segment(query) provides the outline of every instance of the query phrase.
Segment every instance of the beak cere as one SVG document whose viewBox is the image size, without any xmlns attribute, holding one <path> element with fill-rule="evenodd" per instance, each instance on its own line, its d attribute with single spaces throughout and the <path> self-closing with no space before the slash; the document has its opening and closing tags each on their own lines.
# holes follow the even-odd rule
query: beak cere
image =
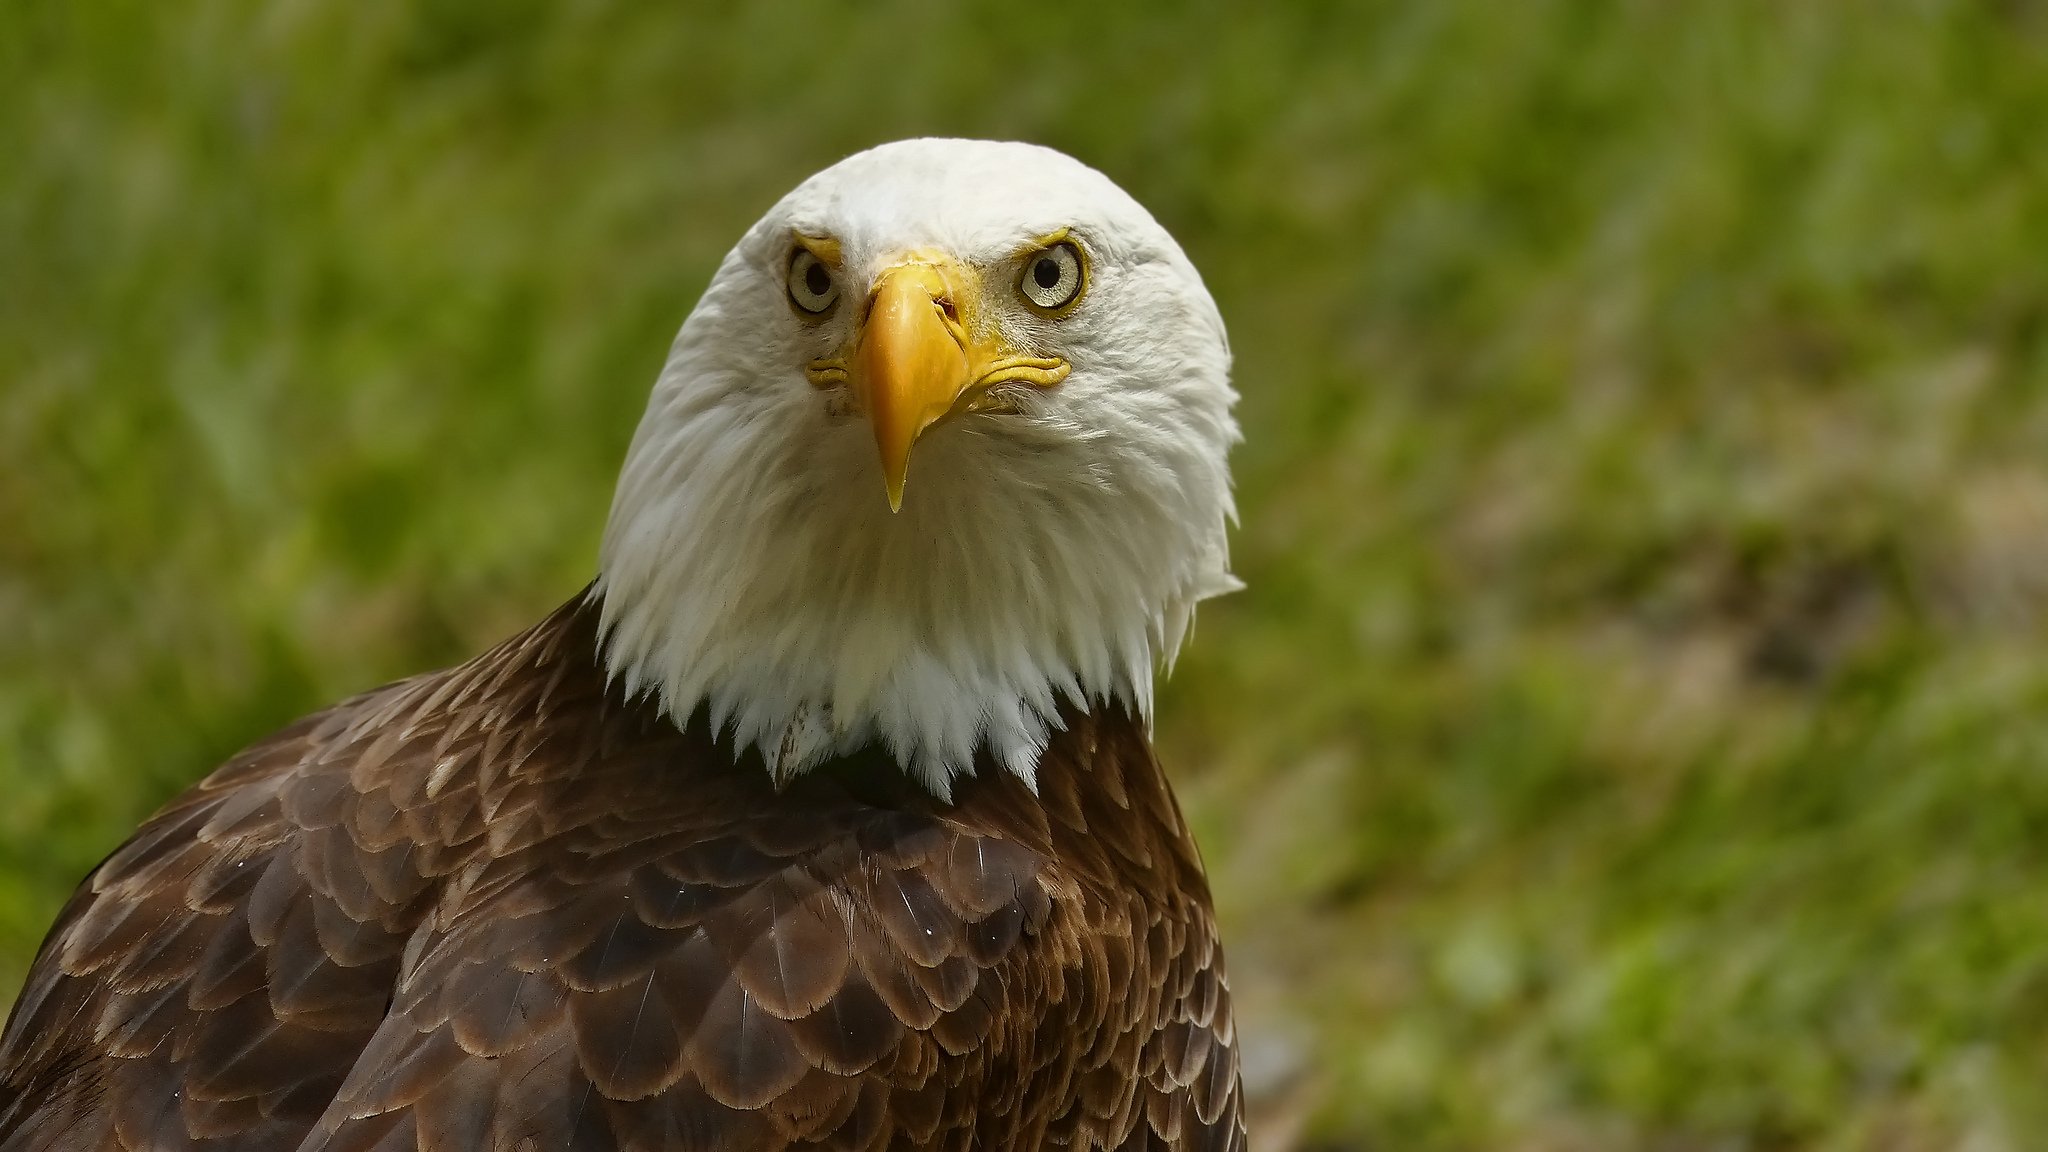
<svg viewBox="0 0 2048 1152">
<path fill-rule="evenodd" d="M 964 280 L 936 263 L 921 260 L 894 265 L 878 277 L 855 357 L 854 383 L 873 428 L 892 511 L 900 509 L 911 450 L 921 433 L 950 413 L 971 382 L 965 331 L 959 319 L 956 289 Z"/>
</svg>

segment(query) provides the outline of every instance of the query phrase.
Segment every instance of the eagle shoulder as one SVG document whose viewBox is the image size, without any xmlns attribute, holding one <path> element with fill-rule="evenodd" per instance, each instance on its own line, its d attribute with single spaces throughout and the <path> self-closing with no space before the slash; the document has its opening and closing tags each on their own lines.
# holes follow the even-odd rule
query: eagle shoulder
<svg viewBox="0 0 2048 1152">
<path fill-rule="evenodd" d="M 428 860 L 349 781 L 365 765 L 360 742 L 422 685 L 404 682 L 305 719 L 242 753 L 164 808 L 86 878 L 47 937 L 0 1038 L 0 1149 L 186 1148 L 195 1140 L 230 1137 L 232 1147 L 289 1147 L 325 1108 L 385 1010 L 405 942 L 429 894 Z"/>
</svg>

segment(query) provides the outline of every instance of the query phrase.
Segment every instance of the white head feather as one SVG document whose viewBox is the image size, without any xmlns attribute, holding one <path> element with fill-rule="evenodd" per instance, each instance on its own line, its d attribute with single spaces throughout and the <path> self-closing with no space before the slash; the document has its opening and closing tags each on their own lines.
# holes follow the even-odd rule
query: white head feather
<svg viewBox="0 0 2048 1152">
<path fill-rule="evenodd" d="M 1232 590 L 1225 529 L 1234 518 L 1226 455 L 1237 438 L 1224 325 L 1195 268 L 1151 215 L 1103 175 L 1058 152 L 1028 144 L 914 139 L 861 152 L 810 178 L 767 213 L 732 250 L 678 335 L 627 456 L 603 542 L 600 581 L 606 667 L 632 691 L 654 690 L 679 724 L 701 706 L 744 747 L 756 745 L 779 780 L 876 740 L 941 797 L 981 749 L 1030 784 L 1063 697 L 1080 704 L 1116 698 L 1149 720 L 1155 666 L 1170 665 L 1201 599 Z M 806 323 L 792 310 L 786 284 L 793 233 L 833 238 L 841 246 L 843 292 L 858 302 L 880 269 L 907 251 L 939 249 L 973 268 L 999 267 L 1032 240 L 1066 228 L 1090 262 L 1087 294 L 1069 315 L 1052 320 L 1017 301 L 1013 279 L 987 277 L 982 305 L 1014 346 L 1071 363 L 1064 382 L 1016 396 L 1016 413 L 969 413 L 934 427 L 917 442 L 902 509 L 892 514 L 868 422 L 806 379 L 805 365 L 847 339 L 863 310 L 846 306 L 821 323 Z"/>
</svg>

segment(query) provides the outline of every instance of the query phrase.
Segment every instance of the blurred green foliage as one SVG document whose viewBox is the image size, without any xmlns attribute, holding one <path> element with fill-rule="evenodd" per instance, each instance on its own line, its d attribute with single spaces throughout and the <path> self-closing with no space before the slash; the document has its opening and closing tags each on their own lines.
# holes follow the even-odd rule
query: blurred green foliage
<svg viewBox="0 0 2048 1152">
<path fill-rule="evenodd" d="M 1396 1149 L 1998 1149 L 2048 1146 L 2048 157 L 2048 11 L 2037 3 L 1421 3 L 1271 6 L 760 4 L 717 11 L 605 2 L 24 2 L 0 20 L 0 998 L 14 987 L 68 888 L 148 810 L 258 734 L 353 690 L 470 655 L 566 598 L 589 576 L 614 470 L 673 330 L 725 248 L 786 186 L 850 150 L 901 135 L 947 133 L 1040 139 L 1105 168 L 1184 239 L 1231 321 L 1244 399 L 1239 564 L 1250 591 L 1212 606 L 1166 697 L 1160 732 L 1203 836 L 1229 933 L 1264 1140 Z"/>
</svg>

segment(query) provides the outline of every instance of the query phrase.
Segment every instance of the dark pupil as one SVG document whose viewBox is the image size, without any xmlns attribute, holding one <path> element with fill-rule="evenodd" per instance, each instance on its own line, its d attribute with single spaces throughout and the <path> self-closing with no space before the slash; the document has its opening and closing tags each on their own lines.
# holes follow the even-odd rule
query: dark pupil
<svg viewBox="0 0 2048 1152">
<path fill-rule="evenodd" d="M 813 296 L 824 296 L 831 287 L 831 280 L 828 272 L 820 264 L 812 263 L 804 274 L 804 282 L 807 289 Z"/>
<path fill-rule="evenodd" d="M 1041 258 L 1035 265 L 1033 272 L 1035 282 L 1041 289 L 1050 289 L 1057 285 L 1061 278 L 1061 270 L 1057 262 L 1050 258 Z"/>
</svg>

